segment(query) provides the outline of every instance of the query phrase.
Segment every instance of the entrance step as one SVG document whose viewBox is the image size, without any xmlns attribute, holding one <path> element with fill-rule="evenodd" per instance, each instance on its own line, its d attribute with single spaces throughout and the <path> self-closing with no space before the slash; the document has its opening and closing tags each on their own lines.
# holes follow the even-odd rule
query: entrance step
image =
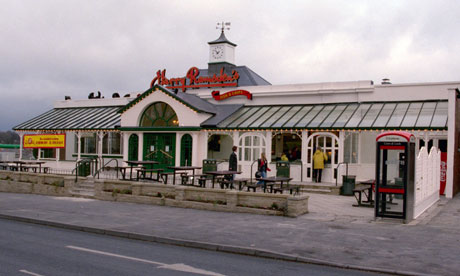
<svg viewBox="0 0 460 276">
<path fill-rule="evenodd" d="M 325 184 L 311 183 L 296 183 L 296 185 L 300 185 L 301 187 L 301 192 L 308 193 L 328 194 L 333 195 L 339 195 L 340 193 L 340 186 L 335 186 L 335 184 L 323 183 Z"/>
<path fill-rule="evenodd" d="M 75 183 L 73 188 L 70 192 L 72 196 L 77 197 L 94 198 L 95 194 L 94 183 L 94 179 L 90 178 L 89 178 L 84 181 Z"/>
</svg>

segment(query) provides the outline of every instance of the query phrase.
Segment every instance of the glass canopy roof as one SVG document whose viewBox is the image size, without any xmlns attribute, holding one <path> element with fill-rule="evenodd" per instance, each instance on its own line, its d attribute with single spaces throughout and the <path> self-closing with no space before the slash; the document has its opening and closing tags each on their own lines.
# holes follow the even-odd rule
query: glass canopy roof
<svg viewBox="0 0 460 276">
<path fill-rule="evenodd" d="M 282 105 L 260 106 L 245 106 L 224 120 L 217 124 L 217 128 L 228 129 L 447 129 L 448 102 L 444 100 L 437 101 L 411 102 L 389 102 L 355 103 L 324 104 L 306 105 Z"/>
</svg>

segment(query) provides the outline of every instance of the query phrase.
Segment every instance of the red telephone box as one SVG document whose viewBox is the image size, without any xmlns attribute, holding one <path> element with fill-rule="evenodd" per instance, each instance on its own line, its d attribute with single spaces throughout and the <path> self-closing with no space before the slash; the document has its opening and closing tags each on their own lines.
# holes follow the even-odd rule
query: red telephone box
<svg viewBox="0 0 460 276">
<path fill-rule="evenodd" d="M 413 134 L 407 132 L 397 131 L 381 133 L 376 139 L 377 143 L 376 162 L 376 184 L 375 217 L 381 217 L 398 218 L 410 221 L 413 217 L 414 195 L 415 161 L 415 138 Z"/>
</svg>

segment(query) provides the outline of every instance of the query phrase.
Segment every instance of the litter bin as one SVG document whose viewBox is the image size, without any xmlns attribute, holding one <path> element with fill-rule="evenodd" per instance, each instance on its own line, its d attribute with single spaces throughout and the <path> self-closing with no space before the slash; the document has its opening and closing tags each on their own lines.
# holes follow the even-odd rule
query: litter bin
<svg viewBox="0 0 460 276">
<path fill-rule="evenodd" d="M 340 192 L 341 195 L 345 195 L 349 196 L 353 195 L 353 190 L 355 187 L 356 176 L 350 175 L 344 175 L 343 178 L 342 182 L 342 186 Z"/>
<path fill-rule="evenodd" d="M 290 177 L 290 163 L 287 161 L 277 161 L 276 164 L 276 176 L 279 177 Z"/>
<path fill-rule="evenodd" d="M 216 159 L 203 159 L 203 163 L 202 170 L 203 173 L 210 171 L 217 171 L 217 164 Z"/>
<path fill-rule="evenodd" d="M 82 176 L 85 177 L 89 175 L 90 175 L 91 166 L 91 162 L 89 161 L 81 161 L 78 167 L 78 176 Z"/>
</svg>

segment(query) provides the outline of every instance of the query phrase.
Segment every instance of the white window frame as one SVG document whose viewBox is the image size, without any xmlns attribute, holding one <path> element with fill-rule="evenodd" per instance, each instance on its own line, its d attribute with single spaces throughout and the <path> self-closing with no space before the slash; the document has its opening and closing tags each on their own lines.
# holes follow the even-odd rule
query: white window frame
<svg viewBox="0 0 460 276">
<path fill-rule="evenodd" d="M 238 157 L 239 161 L 246 162 L 251 162 L 260 158 L 261 153 L 267 150 L 265 137 L 261 134 L 257 133 L 246 133 L 241 135 L 239 139 L 238 146 Z M 260 143 L 258 146 L 254 146 L 254 142 L 256 137 L 260 139 Z M 248 155 L 245 154 L 246 150 L 248 150 Z M 249 140 L 247 139 L 249 136 Z"/>
</svg>

